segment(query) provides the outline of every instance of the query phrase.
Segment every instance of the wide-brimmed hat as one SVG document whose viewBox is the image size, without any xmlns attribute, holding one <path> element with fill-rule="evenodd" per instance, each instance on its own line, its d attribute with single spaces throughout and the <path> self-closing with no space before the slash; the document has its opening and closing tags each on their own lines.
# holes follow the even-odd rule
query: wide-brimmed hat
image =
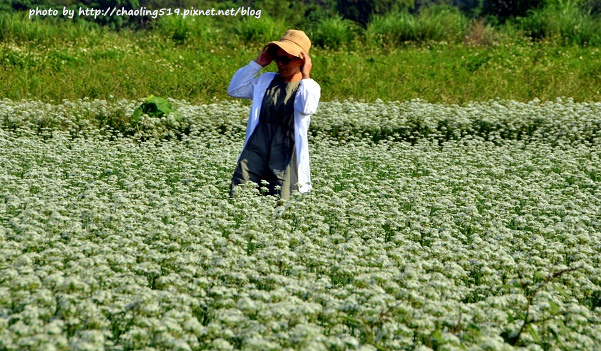
<svg viewBox="0 0 601 351">
<path fill-rule="evenodd" d="M 279 41 L 271 41 L 268 46 L 272 45 L 276 45 L 278 46 L 289 54 L 297 57 L 302 58 L 301 51 L 308 53 L 311 46 L 311 42 L 307 35 L 303 31 L 290 29 L 281 37 Z"/>
</svg>

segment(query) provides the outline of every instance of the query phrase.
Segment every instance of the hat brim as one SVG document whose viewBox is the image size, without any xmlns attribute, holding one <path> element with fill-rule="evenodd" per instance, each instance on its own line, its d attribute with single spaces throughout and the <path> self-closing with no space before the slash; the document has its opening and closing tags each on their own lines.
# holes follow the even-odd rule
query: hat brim
<svg viewBox="0 0 601 351">
<path fill-rule="evenodd" d="M 271 41 L 268 45 L 268 46 L 273 45 L 275 45 L 279 47 L 283 50 L 290 55 L 300 58 L 302 58 L 302 53 L 301 55 L 302 50 L 300 47 L 290 42 L 278 41 Z"/>
</svg>

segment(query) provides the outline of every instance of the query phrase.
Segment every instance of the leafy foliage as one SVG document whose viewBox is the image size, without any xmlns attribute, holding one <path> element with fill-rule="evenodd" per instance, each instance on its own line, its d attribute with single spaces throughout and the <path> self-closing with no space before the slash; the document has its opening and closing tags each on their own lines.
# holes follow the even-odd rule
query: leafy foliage
<svg viewBox="0 0 601 351">
<path fill-rule="evenodd" d="M 575 1 L 567 0 L 555 1 L 543 8 L 530 11 L 528 16 L 518 20 L 517 23 L 530 37 L 539 39 L 553 37 L 559 37 L 568 44 L 587 45 L 595 46 L 601 44 L 601 21 L 597 18 L 593 16 Z"/>
<path fill-rule="evenodd" d="M 359 29 L 354 22 L 338 17 L 333 17 L 331 18 L 327 18 L 319 22 L 309 31 L 309 35 L 313 43 L 321 47 L 336 49 L 348 46 L 357 36 Z"/>
<path fill-rule="evenodd" d="M 362 25 L 365 25 L 369 20 L 371 15 L 382 15 L 389 12 L 403 12 L 410 8 L 414 5 L 414 0 L 372 0 L 368 1 L 362 0 L 352 0 L 348 1 L 336 0 L 336 9 L 343 17 L 357 22 Z"/>
<path fill-rule="evenodd" d="M 173 110 L 172 106 L 166 99 L 158 97 L 152 95 L 147 97 L 145 101 L 136 109 L 134 111 L 132 117 L 135 120 L 139 120 L 142 114 L 146 114 L 153 117 L 161 117 L 169 115 Z"/>
</svg>

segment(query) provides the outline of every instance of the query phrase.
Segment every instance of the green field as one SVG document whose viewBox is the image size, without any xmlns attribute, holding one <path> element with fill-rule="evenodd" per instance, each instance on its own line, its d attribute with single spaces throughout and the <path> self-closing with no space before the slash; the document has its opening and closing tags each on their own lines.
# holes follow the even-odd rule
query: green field
<svg viewBox="0 0 601 351">
<path fill-rule="evenodd" d="M 14 100 L 27 99 L 59 102 L 63 99 L 97 98 L 101 99 L 120 98 L 135 100 L 151 94 L 198 103 L 228 100 L 227 87 L 234 71 L 256 58 L 264 45 L 270 40 L 278 39 L 287 27 L 282 24 L 276 25 L 264 18 L 266 29 L 257 24 L 245 24 L 259 33 L 253 36 L 236 28 L 235 24 L 220 25 L 194 18 L 189 21 L 166 20 L 147 30 L 112 32 L 85 22 L 79 24 L 30 20 L 14 15 L 10 17 L 0 17 L 0 27 L 3 31 L 0 43 L 0 96 Z M 400 42 L 394 45 L 386 45 L 369 36 L 355 39 L 334 49 L 316 45 L 310 52 L 313 59 L 312 77 L 322 86 L 322 101 L 344 100 L 350 98 L 368 101 L 405 101 L 417 98 L 431 102 L 454 103 L 460 104 L 498 98 L 528 101 L 535 99 L 552 100 L 558 97 L 572 98 L 578 101 L 599 101 L 601 97 L 601 53 L 598 46 L 578 45 L 555 38 L 536 40 L 516 34 L 498 33 L 490 28 L 482 30 L 492 38 L 478 42 L 442 41 Z M 274 63 L 267 70 L 276 70 Z"/>
</svg>

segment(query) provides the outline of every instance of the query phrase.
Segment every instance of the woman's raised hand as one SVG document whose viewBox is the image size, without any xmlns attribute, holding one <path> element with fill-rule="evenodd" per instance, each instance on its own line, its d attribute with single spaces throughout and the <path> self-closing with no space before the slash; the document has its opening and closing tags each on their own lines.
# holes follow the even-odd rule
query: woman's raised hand
<svg viewBox="0 0 601 351">
<path fill-rule="evenodd" d="M 255 61 L 260 65 L 264 67 L 268 65 L 273 61 L 273 57 L 271 53 L 270 54 L 269 46 L 265 46 L 259 55 L 257 59 Z"/>
</svg>

